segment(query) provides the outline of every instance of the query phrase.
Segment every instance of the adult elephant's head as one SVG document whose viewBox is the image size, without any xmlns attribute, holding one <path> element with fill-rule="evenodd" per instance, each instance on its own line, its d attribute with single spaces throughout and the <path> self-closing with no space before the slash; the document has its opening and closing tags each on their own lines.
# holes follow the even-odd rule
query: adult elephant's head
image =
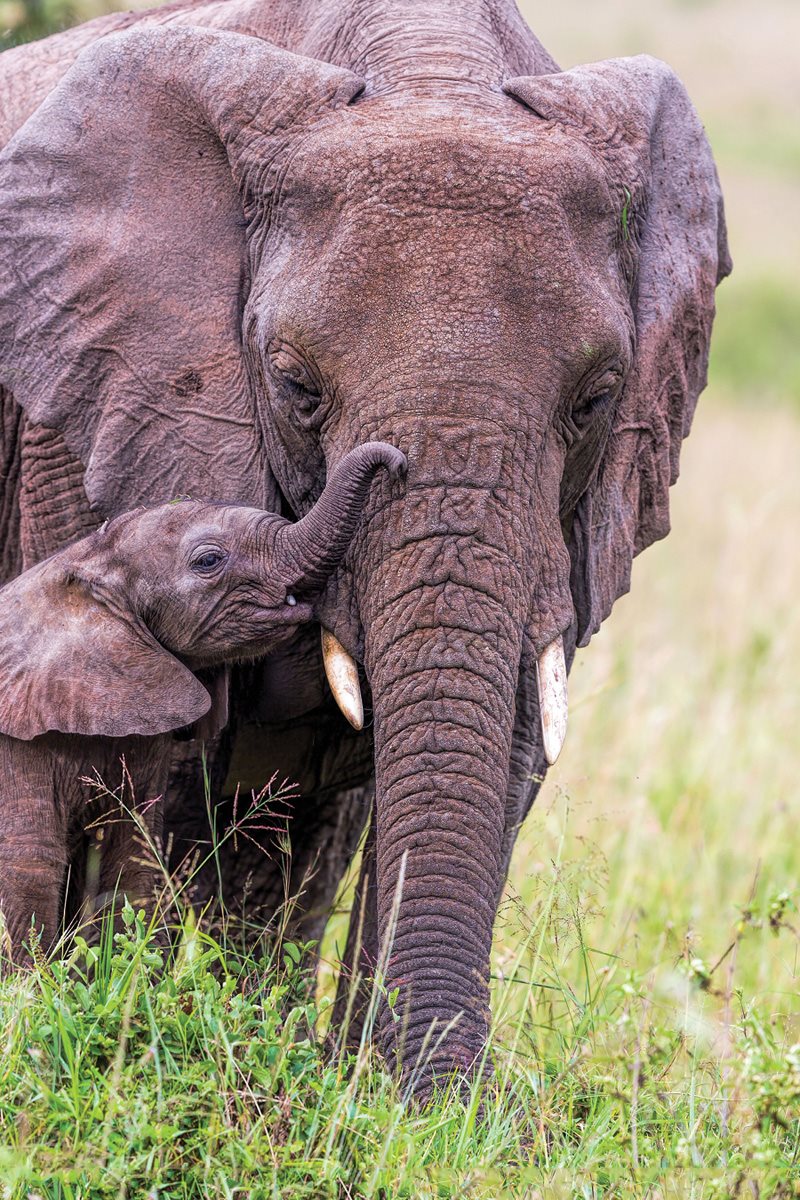
<svg viewBox="0 0 800 1200">
<path fill-rule="evenodd" d="M 467 1065 L 483 1043 L 492 922 L 504 866 L 508 789 L 545 765 L 537 708 L 525 685 L 543 660 L 545 709 L 551 706 L 548 661 L 590 637 L 628 583 L 632 556 L 668 529 L 667 493 L 705 374 L 715 284 L 728 268 L 720 194 L 710 150 L 685 92 L 668 68 L 649 58 L 618 60 L 557 74 L 508 80 L 504 89 L 472 86 L 366 87 L 350 72 L 284 53 L 251 37 L 188 29 L 139 31 L 108 38 L 86 52 L 2 156 L 0 317 L 6 340 L 0 377 L 37 422 L 59 428 L 85 464 L 87 493 L 103 513 L 187 491 L 265 506 L 284 498 L 298 515 L 309 509 L 332 465 L 363 440 L 391 441 L 409 454 L 408 485 L 375 488 L 362 529 L 326 602 L 325 619 L 338 639 L 366 667 L 375 707 L 379 916 L 385 930 L 402 873 L 403 889 L 388 976 L 411 999 L 405 1022 L 384 1021 L 385 1044 L 404 1029 L 408 1063 L 419 1053 L 432 1018 L 457 1021 L 432 1058 Z"/>
</svg>

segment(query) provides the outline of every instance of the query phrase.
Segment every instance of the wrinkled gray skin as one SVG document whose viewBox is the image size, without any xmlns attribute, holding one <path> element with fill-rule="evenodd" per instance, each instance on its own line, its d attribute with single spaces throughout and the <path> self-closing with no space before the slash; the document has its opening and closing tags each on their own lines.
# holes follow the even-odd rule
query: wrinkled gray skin
<svg viewBox="0 0 800 1200">
<path fill-rule="evenodd" d="M 364 914 L 362 967 L 373 964 L 404 866 L 404 884 L 386 983 L 399 988 L 401 1021 L 380 1015 L 381 1045 L 412 1070 L 432 1021 L 455 1024 L 415 1081 L 424 1093 L 436 1071 L 470 1068 L 485 1042 L 491 930 L 516 833 L 544 772 L 533 660 L 555 636 L 584 645 L 628 585 L 632 556 L 668 531 L 668 492 L 705 374 L 716 283 L 729 269 L 720 191 L 707 140 L 682 86 L 666 65 L 642 56 L 560 71 L 507 0 L 231 0 L 109 18 L 0 58 L 8 133 L 44 101 L 0 157 L 0 322 L 7 342 L 0 366 L 5 401 L 7 570 L 13 571 L 59 537 L 52 514 L 70 527 L 182 489 L 304 514 L 334 463 L 364 438 L 383 437 L 409 453 L 408 495 L 379 493 L 322 605 L 323 620 L 363 665 L 374 708 L 374 744 L 349 732 L 324 696 L 317 646 L 308 638 L 235 682 L 230 728 L 213 750 L 216 793 L 262 781 L 274 765 L 300 781 L 304 798 L 293 819 L 293 885 L 314 865 L 317 873 L 304 887 L 300 936 L 316 936 L 367 813 L 375 771 L 376 805 L 359 892 Z M 249 848 L 222 864 L 231 903 L 246 880 L 249 906 L 267 918 L 284 894 L 279 870 Z M 174 762 L 170 820 L 179 853 L 203 826 L 192 760 Z"/>
<path fill-rule="evenodd" d="M 191 725 L 195 736 L 210 736 L 227 720 L 227 664 L 272 653 L 313 618 L 312 605 L 350 542 L 375 472 L 384 466 L 395 479 L 406 469 L 403 454 L 377 441 L 354 450 L 338 465 L 314 509 L 298 524 L 256 509 L 188 500 L 125 514 L 24 572 L 0 590 L 0 902 L 13 960 L 25 960 L 24 944 L 34 918 L 47 946 L 57 935 L 62 911 L 70 917 L 82 888 L 88 908 L 117 889 L 131 899 L 153 901 L 164 884 L 157 860 L 174 730 Z M 126 805 L 137 803 L 143 829 L 124 817 L 113 796 L 85 782 L 96 775 L 115 790 L 122 760 Z M 86 847 L 91 839 L 100 846 L 99 865 L 93 889 L 86 881 Z"/>
</svg>

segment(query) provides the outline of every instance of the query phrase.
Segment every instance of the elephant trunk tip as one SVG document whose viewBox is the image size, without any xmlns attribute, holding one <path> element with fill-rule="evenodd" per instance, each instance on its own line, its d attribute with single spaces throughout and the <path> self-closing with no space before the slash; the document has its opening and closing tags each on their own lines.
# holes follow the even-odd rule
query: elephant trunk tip
<svg viewBox="0 0 800 1200">
<path fill-rule="evenodd" d="M 375 466 L 384 465 L 392 479 L 402 478 L 407 470 L 407 458 L 403 451 L 388 443 L 379 441 L 365 443 L 354 451 L 352 453 L 363 457 L 364 465 Z"/>
<path fill-rule="evenodd" d="M 334 468 L 317 503 L 300 521 L 282 526 L 279 532 L 282 559 L 286 564 L 284 573 L 290 582 L 289 591 L 319 592 L 341 561 L 355 533 L 374 478 L 380 469 L 386 469 L 393 479 L 405 473 L 407 462 L 405 454 L 394 446 L 378 441 L 362 444 L 349 452 Z"/>
</svg>

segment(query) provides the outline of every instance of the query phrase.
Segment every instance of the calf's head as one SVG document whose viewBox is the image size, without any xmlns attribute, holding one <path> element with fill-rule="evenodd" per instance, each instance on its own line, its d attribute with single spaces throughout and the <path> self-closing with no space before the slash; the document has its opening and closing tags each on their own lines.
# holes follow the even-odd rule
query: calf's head
<svg viewBox="0 0 800 1200">
<path fill-rule="evenodd" d="M 30 569 L 0 591 L 0 732 L 26 740 L 48 731 L 101 736 L 154 735 L 201 719 L 211 707 L 211 695 L 194 672 L 271 652 L 313 616 L 313 602 L 349 545 L 375 472 L 384 466 L 395 476 L 406 467 L 402 452 L 377 441 L 357 448 L 334 471 L 317 505 L 297 524 L 258 509 L 188 499 L 120 515 L 94 533 Z"/>
</svg>

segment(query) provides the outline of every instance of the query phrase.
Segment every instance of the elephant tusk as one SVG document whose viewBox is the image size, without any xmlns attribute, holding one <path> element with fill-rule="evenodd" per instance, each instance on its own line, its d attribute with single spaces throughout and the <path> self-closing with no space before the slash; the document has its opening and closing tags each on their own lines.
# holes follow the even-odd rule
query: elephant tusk
<svg viewBox="0 0 800 1200">
<path fill-rule="evenodd" d="M 545 758 L 549 765 L 554 764 L 560 753 L 566 735 L 568 712 L 567 675 L 563 639 L 560 635 L 546 647 L 537 658 L 536 668 L 539 705 Z"/>
<path fill-rule="evenodd" d="M 357 667 L 355 661 L 332 633 L 323 627 L 321 633 L 323 658 L 326 676 L 335 700 L 339 708 L 352 727 L 359 731 L 363 728 L 364 718 L 363 704 Z"/>
</svg>

